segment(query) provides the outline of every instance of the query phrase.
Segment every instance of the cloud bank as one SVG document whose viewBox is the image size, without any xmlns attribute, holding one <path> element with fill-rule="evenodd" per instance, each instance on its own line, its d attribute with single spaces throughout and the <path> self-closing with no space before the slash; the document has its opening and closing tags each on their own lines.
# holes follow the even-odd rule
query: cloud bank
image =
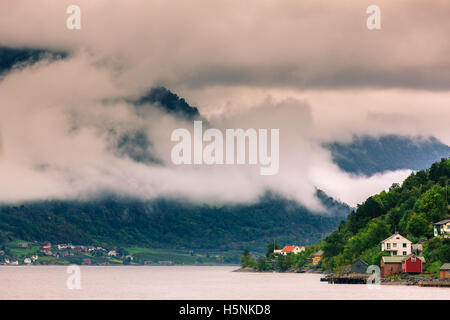
<svg viewBox="0 0 450 320">
<path fill-rule="evenodd" d="M 47 1 L 34 4 L 27 1 L 1 2 L 0 7 L 0 44 L 66 50 L 71 56 L 63 60 L 45 60 L 33 65 L 13 70 L 0 81 L 0 202 L 9 202 L 55 198 L 90 197 L 107 191 L 144 198 L 165 197 L 183 197 L 202 202 L 237 202 L 254 201 L 268 188 L 315 209 L 321 208 L 315 196 L 315 187 L 320 187 L 333 196 L 352 205 L 406 177 L 409 171 L 390 172 L 368 178 L 352 176 L 342 172 L 332 162 L 329 152 L 319 146 L 323 141 L 348 140 L 355 134 L 379 135 L 389 133 L 409 135 L 434 135 L 445 143 L 450 144 L 449 120 L 450 44 L 448 39 L 450 4 L 444 0 L 431 3 L 424 1 L 378 1 L 382 11 L 382 31 L 369 31 L 365 26 L 365 10 L 370 3 L 365 1 L 349 1 L 334 4 L 327 1 L 248 1 L 216 2 L 194 1 Z M 257 166 L 173 166 L 170 160 L 170 134 L 176 127 L 192 128 L 192 122 L 182 120 L 150 106 L 139 114 L 127 98 L 136 99 L 151 87 L 164 85 L 196 105 L 212 126 L 218 128 L 280 128 L 280 170 L 277 176 L 261 177 Z M 144 131 L 150 142 L 148 149 L 161 163 L 141 162 L 116 151 L 117 136 Z M 65 28 L 66 9 L 69 4 L 79 4 L 82 14 L 82 30 L 72 31 Z"/>
</svg>

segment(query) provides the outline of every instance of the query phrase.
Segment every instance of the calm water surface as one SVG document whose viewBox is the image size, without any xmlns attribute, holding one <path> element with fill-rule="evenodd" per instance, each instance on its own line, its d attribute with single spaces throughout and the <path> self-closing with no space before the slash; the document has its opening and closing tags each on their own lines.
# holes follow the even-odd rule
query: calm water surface
<svg viewBox="0 0 450 320">
<path fill-rule="evenodd" d="M 56 266 L 0 266 L 0 299 L 390 299 L 450 299 L 450 288 L 424 288 L 408 286 L 380 286 L 379 290 L 369 288 L 365 285 L 334 285 L 318 281 L 322 275 L 310 274 L 250 273 L 231 272 L 238 267 L 171 266 L 81 266 L 81 290 L 69 290 L 65 283 L 70 275 L 66 273 L 66 267 Z"/>
</svg>

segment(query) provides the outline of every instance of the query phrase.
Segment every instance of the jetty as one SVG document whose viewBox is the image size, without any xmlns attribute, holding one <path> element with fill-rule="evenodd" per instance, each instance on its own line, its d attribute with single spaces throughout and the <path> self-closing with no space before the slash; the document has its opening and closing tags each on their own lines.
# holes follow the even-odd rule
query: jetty
<svg viewBox="0 0 450 320">
<path fill-rule="evenodd" d="M 359 274 L 352 273 L 348 274 L 331 274 L 324 277 L 319 280 L 322 281 L 326 281 L 330 284 L 366 284 L 367 280 L 370 276 L 370 274 Z"/>
<path fill-rule="evenodd" d="M 434 280 L 432 281 L 420 281 L 418 284 L 418 286 L 423 287 L 450 287 L 450 280 Z"/>
</svg>

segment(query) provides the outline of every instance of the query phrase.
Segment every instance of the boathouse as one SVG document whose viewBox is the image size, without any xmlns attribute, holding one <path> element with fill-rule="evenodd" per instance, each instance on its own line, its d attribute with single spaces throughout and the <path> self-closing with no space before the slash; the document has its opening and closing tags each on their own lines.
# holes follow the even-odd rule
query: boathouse
<svg viewBox="0 0 450 320">
<path fill-rule="evenodd" d="M 402 272 L 405 273 L 422 273 L 423 271 L 423 265 L 425 262 L 425 258 L 423 257 L 419 257 L 414 254 L 411 254 L 411 255 L 404 257 L 402 261 Z"/>
<path fill-rule="evenodd" d="M 400 273 L 402 270 L 402 261 L 404 257 L 400 256 L 383 256 L 381 259 L 381 264 L 380 262 L 381 268 L 381 277 L 385 277 L 389 276 L 393 274 Z"/>
<path fill-rule="evenodd" d="M 450 263 L 444 263 L 440 268 L 440 278 L 444 278 L 446 279 L 450 278 Z"/>
<path fill-rule="evenodd" d="M 351 266 L 351 271 L 352 273 L 365 274 L 367 270 L 368 266 L 368 262 L 367 264 L 364 260 L 359 259 L 355 261 L 354 261 Z"/>
</svg>

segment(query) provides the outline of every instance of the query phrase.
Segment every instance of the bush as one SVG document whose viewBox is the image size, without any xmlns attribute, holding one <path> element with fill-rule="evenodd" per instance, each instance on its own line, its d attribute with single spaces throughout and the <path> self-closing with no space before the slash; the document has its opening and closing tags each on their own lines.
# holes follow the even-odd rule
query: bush
<svg viewBox="0 0 450 320">
<path fill-rule="evenodd" d="M 425 214 L 423 213 L 418 214 L 414 213 L 409 220 L 407 224 L 407 229 L 408 233 L 416 237 L 425 236 L 429 236 L 431 228 L 429 223 Z"/>
</svg>

